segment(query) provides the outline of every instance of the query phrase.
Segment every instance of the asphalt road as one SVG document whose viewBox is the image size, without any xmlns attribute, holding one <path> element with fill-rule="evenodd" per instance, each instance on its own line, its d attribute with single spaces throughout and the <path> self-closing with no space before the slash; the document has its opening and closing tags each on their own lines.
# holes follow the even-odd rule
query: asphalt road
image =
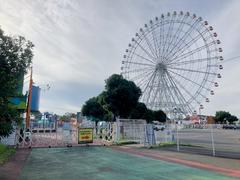
<svg viewBox="0 0 240 180">
<path fill-rule="evenodd" d="M 213 147 L 211 129 L 181 129 L 178 131 L 178 135 L 180 144 L 180 150 L 186 152 L 190 153 L 205 154 L 212 154 Z M 215 151 L 217 156 L 233 158 L 239 158 L 240 160 L 240 130 L 220 129 L 213 129 L 213 139 Z M 157 143 L 167 141 L 167 139 L 174 139 L 175 142 L 177 138 L 177 134 L 176 130 L 172 130 L 172 134 L 167 135 L 167 131 L 155 131 L 155 135 Z M 176 147 L 169 147 L 169 150 L 176 150 Z"/>
</svg>

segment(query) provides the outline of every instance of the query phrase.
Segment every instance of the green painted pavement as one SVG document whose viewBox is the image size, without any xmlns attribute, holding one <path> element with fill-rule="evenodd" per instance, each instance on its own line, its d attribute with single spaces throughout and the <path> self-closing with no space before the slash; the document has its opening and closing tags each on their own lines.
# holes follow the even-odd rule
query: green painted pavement
<svg viewBox="0 0 240 180">
<path fill-rule="evenodd" d="M 34 180 L 47 179 L 56 180 L 66 179 L 101 180 L 141 180 L 145 179 L 154 180 L 177 180 L 210 180 L 214 179 L 221 180 L 226 180 L 237 179 L 212 172 L 189 167 L 182 165 L 167 162 L 144 157 L 136 156 L 125 153 L 118 152 L 106 147 L 75 147 L 71 148 L 45 148 L 33 149 L 19 178 L 21 180 Z"/>
</svg>

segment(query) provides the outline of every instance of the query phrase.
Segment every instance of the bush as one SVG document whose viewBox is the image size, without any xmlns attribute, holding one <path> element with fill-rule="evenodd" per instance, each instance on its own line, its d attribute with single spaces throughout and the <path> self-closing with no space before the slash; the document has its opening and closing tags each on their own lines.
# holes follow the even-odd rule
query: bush
<svg viewBox="0 0 240 180">
<path fill-rule="evenodd" d="M 6 162 L 10 157 L 12 155 L 16 152 L 16 149 L 12 147 L 7 146 L 2 144 L 0 144 L 0 164 L 2 164 Z"/>
</svg>

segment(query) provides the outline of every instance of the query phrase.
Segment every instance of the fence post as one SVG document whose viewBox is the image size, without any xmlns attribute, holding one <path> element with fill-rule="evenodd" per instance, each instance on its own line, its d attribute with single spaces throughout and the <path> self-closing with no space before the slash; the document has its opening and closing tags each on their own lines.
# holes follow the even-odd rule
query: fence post
<svg viewBox="0 0 240 180">
<path fill-rule="evenodd" d="M 178 122 L 176 125 L 177 137 L 177 151 L 179 151 L 179 141 L 178 128 Z"/>
<path fill-rule="evenodd" d="M 215 155 L 215 146 L 214 142 L 213 129 L 213 124 L 211 124 L 211 135 L 212 147 L 212 151 L 214 157 Z"/>
<path fill-rule="evenodd" d="M 115 142 L 118 143 L 120 139 L 120 121 L 117 119 L 116 123 L 115 121 L 116 125 L 115 129 L 116 131 L 116 135 Z"/>
</svg>

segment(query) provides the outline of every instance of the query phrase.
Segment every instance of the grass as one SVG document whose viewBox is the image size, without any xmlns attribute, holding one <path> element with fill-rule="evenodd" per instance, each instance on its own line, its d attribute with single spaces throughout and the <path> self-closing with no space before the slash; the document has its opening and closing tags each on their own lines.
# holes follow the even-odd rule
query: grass
<svg viewBox="0 0 240 180">
<path fill-rule="evenodd" d="M 16 151 L 16 149 L 15 148 L 6 146 L 7 145 L 0 144 L 0 165 L 5 163 L 9 158 L 9 157 L 15 153 Z"/>
<path fill-rule="evenodd" d="M 176 146 L 176 142 L 161 142 L 163 143 L 159 143 L 156 147 L 163 147 Z"/>
<path fill-rule="evenodd" d="M 177 143 L 175 142 L 164 142 L 160 143 L 154 146 L 151 146 L 151 148 L 161 148 L 168 147 L 177 146 Z M 180 146 L 191 147 L 200 147 L 198 148 L 203 147 L 199 145 L 185 144 L 179 144 Z"/>
<path fill-rule="evenodd" d="M 119 145 L 117 146 L 125 145 L 134 144 L 138 144 L 138 142 L 132 141 L 127 141 L 121 140 L 123 141 L 120 141 L 113 145 Z"/>
</svg>

